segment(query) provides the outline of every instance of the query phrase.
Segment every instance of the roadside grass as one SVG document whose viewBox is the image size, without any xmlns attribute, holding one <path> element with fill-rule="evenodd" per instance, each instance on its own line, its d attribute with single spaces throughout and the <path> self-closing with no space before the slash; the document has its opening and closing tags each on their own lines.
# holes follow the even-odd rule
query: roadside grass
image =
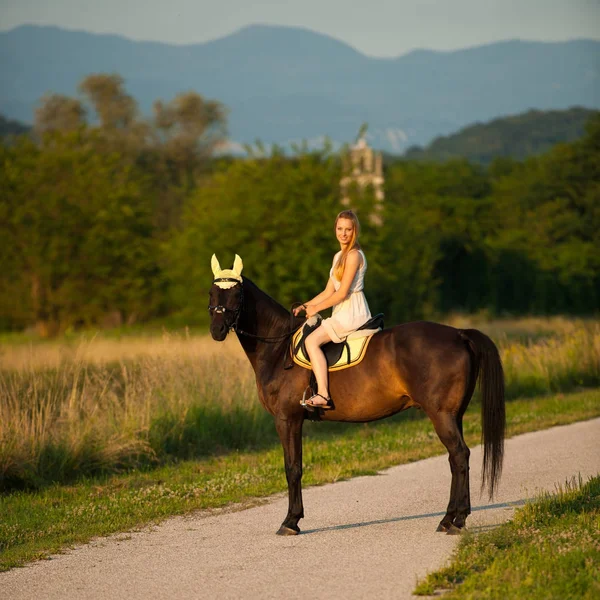
<svg viewBox="0 0 600 600">
<path fill-rule="evenodd" d="M 443 597 L 449 599 L 518 599 L 537 600 L 591 599 L 600 597 L 600 475 L 584 483 L 581 478 L 568 481 L 553 495 L 546 493 L 516 511 L 514 519 L 489 532 L 478 534 L 468 534 L 462 539 L 450 565 L 435 573 L 428 575 L 417 587 L 414 593 L 421 595 L 431 595 L 449 590 Z"/>
<path fill-rule="evenodd" d="M 184 461 L 150 470 L 81 480 L 73 485 L 53 485 L 37 491 L 20 491 L 0 496 L 0 570 L 5 570 L 47 556 L 91 539 L 159 522 L 167 517 L 201 509 L 233 508 L 259 502 L 261 498 L 286 490 L 282 453 L 279 443 L 273 442 L 260 450 L 236 452 L 195 461 Z M 381 469 L 446 453 L 428 419 L 416 411 L 408 411 L 390 419 L 372 424 L 355 425 L 327 423 L 307 423 L 305 429 L 303 482 L 305 486 L 324 484 L 360 475 L 375 474 Z M 600 416 L 600 389 L 596 389 L 524 400 L 516 400 L 507 404 L 507 432 L 509 436 Z M 464 429 L 466 441 L 471 447 L 479 443 L 481 434 L 479 409 L 473 406 L 465 414 Z M 440 499 L 440 510 L 444 508 L 446 499 Z M 273 523 L 274 532 L 280 523 Z"/>
<path fill-rule="evenodd" d="M 0 491 L 40 489 L 53 483 L 73 483 L 85 477 L 96 477 L 234 451 L 261 450 L 277 442 L 271 419 L 258 402 L 252 369 L 233 335 L 223 344 L 187 333 L 176 335 L 164 332 L 162 336 L 74 339 L 38 344 L 3 345 L 0 375 Z M 521 343 L 502 336 L 497 340 L 505 369 L 507 400 L 600 386 L 600 322 L 592 321 L 534 319 L 494 325 L 496 331 L 542 332 L 543 336 Z"/>
</svg>

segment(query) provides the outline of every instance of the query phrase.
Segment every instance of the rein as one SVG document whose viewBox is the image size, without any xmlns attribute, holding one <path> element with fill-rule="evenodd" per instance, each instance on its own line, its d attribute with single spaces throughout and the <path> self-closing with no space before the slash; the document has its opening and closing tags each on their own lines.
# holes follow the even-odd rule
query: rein
<svg viewBox="0 0 600 600">
<path fill-rule="evenodd" d="M 294 328 L 294 321 L 293 308 L 302 303 L 296 303 L 292 304 L 290 315 L 290 331 L 284 334 L 276 336 L 260 336 L 241 330 L 238 326 L 239 317 L 243 308 L 244 298 L 244 288 L 242 282 L 241 289 L 241 296 L 239 304 L 235 309 L 231 309 L 222 305 L 208 305 L 208 310 L 216 312 L 218 314 L 229 312 L 234 313 L 235 317 L 230 329 L 241 335 L 248 337 L 267 343 L 274 343 L 292 336 L 303 324 L 301 324 Z M 222 282 L 228 282 L 241 283 L 238 279 L 232 278 L 218 278 L 213 280 L 213 283 Z"/>
<path fill-rule="evenodd" d="M 247 336 L 262 342 L 270 343 L 270 342 L 274 343 L 277 341 L 285 339 L 292 336 L 303 324 L 303 323 L 294 328 L 293 323 L 294 317 L 293 312 L 290 312 L 290 331 L 284 334 L 276 336 L 264 337 L 249 333 L 237 328 L 237 321 L 232 328 L 236 333 Z M 292 311 L 294 307 L 298 303 L 294 303 L 292 306 Z"/>
</svg>

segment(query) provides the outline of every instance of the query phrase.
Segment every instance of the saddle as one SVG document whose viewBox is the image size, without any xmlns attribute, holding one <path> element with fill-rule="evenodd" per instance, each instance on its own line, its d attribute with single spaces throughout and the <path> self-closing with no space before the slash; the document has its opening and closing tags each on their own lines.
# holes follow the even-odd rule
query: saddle
<svg viewBox="0 0 600 600">
<path fill-rule="evenodd" d="M 344 342 L 338 343 L 330 342 L 325 344 L 321 347 L 325 355 L 330 372 L 344 369 L 359 364 L 363 359 L 372 336 L 384 327 L 384 314 L 380 313 L 366 322 L 357 330 L 348 336 Z M 306 369 L 311 369 L 310 360 L 305 345 L 305 339 L 321 324 L 322 316 L 316 315 L 305 323 L 303 327 L 294 334 L 290 349 L 294 363 Z"/>
</svg>

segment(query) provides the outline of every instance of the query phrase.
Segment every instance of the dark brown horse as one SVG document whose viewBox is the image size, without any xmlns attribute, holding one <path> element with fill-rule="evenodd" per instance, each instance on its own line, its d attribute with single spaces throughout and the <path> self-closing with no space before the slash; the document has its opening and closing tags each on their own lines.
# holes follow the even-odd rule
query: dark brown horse
<svg viewBox="0 0 600 600">
<path fill-rule="evenodd" d="M 413 322 L 385 329 L 375 334 L 370 343 L 366 357 L 359 365 L 329 374 L 330 390 L 335 409 L 321 412 L 321 419 L 329 421 L 366 422 L 384 418 L 411 407 L 420 408 L 429 416 L 440 439 L 448 451 L 452 476 L 449 505 L 437 531 L 459 533 L 471 511 L 469 483 L 469 450 L 463 438 L 462 421 L 479 376 L 482 395 L 483 463 L 483 486 L 487 483 L 491 498 L 500 477 L 503 457 L 505 418 L 503 370 L 497 348 L 487 336 L 475 329 L 463 330 L 430 322 Z M 210 291 L 211 336 L 218 341 L 223 341 L 231 329 L 235 330 L 255 372 L 260 402 L 275 419 L 275 425 L 283 447 L 289 498 L 289 510 L 277 534 L 292 535 L 299 533 L 298 521 L 304 517 L 301 487 L 302 467 L 302 426 L 309 414 L 299 403 L 309 382 L 310 371 L 297 367 L 284 371 L 290 331 L 303 323 L 302 319 L 290 317 L 289 312 L 241 274 L 241 261 L 237 255 L 234 270 L 222 271 L 213 264 L 215 279 Z"/>
</svg>

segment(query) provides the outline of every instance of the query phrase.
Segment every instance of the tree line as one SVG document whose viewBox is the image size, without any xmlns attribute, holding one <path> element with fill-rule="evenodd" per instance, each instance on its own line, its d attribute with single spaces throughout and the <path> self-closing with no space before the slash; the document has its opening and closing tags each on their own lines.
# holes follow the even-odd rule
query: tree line
<svg viewBox="0 0 600 600">
<path fill-rule="evenodd" d="M 332 221 L 340 209 L 341 156 L 326 145 L 316 152 L 300 148 L 291 155 L 278 148 L 257 150 L 245 158 L 220 157 L 215 153 L 226 138 L 226 108 L 191 91 L 168 102 L 156 101 L 153 119 L 140 119 L 135 101 L 126 93 L 122 79 L 115 75 L 93 75 L 80 84 L 81 99 L 46 95 L 36 114 L 35 137 L 23 136 L 0 148 L 0 224 L 3 242 L 0 246 L 0 328 L 7 330 L 36 326 L 46 336 L 72 328 L 100 325 L 112 316 L 118 322 L 133 323 L 168 318 L 173 322 L 192 325 L 206 322 L 207 293 L 211 284 L 210 257 L 215 251 L 224 266 L 240 253 L 247 276 L 285 306 L 310 297 L 323 288 L 336 246 Z M 364 227 L 361 240 L 369 262 L 365 291 L 373 311 L 386 313 L 388 324 L 423 318 L 438 318 L 449 311 L 488 311 L 492 314 L 595 313 L 600 303 L 600 118 L 594 116 L 581 140 L 555 146 L 543 155 L 523 161 L 499 158 L 486 167 L 459 158 L 444 162 L 397 161 L 385 167 L 385 202 L 380 226 L 370 220 L 375 200 L 371 190 L 351 190 L 351 199 Z"/>
</svg>

